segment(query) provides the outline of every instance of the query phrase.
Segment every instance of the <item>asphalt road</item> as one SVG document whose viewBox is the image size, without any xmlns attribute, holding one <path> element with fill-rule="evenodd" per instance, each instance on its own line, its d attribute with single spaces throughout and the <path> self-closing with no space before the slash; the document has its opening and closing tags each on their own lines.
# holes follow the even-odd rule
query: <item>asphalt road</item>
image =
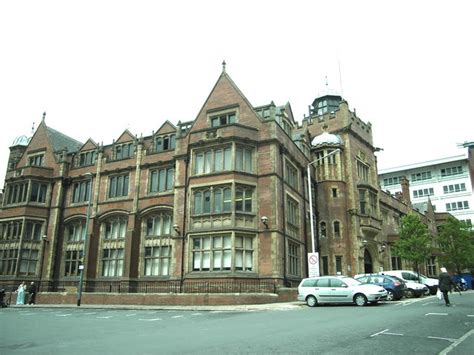
<svg viewBox="0 0 474 355">
<path fill-rule="evenodd" d="M 0 354 L 233 354 L 374 354 L 378 353 L 399 354 L 415 353 L 424 354 L 473 354 L 474 344 L 474 291 L 467 291 L 460 296 L 454 293 L 451 297 L 453 306 L 448 308 L 433 296 L 363 307 L 350 306 L 324 306 L 312 308 L 302 305 L 296 309 L 282 309 L 255 311 L 138 310 L 134 309 L 41 308 L 37 307 L 8 308 L 0 310 Z"/>
</svg>

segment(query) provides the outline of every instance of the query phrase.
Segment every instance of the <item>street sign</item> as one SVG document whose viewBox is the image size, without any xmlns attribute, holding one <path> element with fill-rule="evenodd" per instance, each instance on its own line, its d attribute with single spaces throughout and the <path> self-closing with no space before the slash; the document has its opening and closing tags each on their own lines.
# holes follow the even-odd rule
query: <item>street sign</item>
<svg viewBox="0 0 474 355">
<path fill-rule="evenodd" d="M 315 277 L 320 276 L 319 269 L 319 254 L 320 253 L 317 252 L 313 253 L 308 253 L 308 271 L 309 277 Z"/>
</svg>

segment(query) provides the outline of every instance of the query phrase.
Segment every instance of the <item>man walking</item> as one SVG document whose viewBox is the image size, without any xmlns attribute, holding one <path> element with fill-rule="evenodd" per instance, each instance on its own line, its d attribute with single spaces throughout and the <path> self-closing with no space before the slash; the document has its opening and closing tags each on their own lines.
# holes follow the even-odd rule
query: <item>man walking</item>
<svg viewBox="0 0 474 355">
<path fill-rule="evenodd" d="M 33 281 L 31 283 L 28 289 L 29 296 L 29 300 L 28 305 L 33 305 L 35 304 L 36 290 L 36 286 Z"/>
<path fill-rule="evenodd" d="M 448 297 L 448 292 L 450 292 L 452 288 L 450 287 L 455 284 L 454 283 L 451 278 L 451 276 L 447 273 L 447 269 L 443 267 L 440 268 L 441 273 L 439 275 L 439 284 L 438 286 L 440 290 L 443 294 L 445 304 L 448 308 L 450 306 L 449 295 Z"/>
</svg>

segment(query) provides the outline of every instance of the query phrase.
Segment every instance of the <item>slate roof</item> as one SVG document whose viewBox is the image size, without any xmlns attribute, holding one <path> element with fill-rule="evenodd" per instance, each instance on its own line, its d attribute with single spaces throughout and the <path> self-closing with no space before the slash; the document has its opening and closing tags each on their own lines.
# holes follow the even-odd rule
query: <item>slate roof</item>
<svg viewBox="0 0 474 355">
<path fill-rule="evenodd" d="M 66 148 L 69 153 L 73 152 L 77 152 L 84 144 L 68 136 L 49 127 L 47 127 L 47 132 L 49 140 L 53 147 L 54 152 L 58 152 Z"/>
</svg>

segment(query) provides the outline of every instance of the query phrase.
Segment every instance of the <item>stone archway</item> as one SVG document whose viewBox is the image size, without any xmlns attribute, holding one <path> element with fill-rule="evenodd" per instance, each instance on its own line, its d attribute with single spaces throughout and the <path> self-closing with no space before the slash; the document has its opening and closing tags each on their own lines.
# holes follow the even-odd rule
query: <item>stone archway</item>
<svg viewBox="0 0 474 355">
<path fill-rule="evenodd" d="M 373 273 L 373 265 L 372 258 L 368 249 L 365 249 L 364 252 L 364 273 Z"/>
</svg>

